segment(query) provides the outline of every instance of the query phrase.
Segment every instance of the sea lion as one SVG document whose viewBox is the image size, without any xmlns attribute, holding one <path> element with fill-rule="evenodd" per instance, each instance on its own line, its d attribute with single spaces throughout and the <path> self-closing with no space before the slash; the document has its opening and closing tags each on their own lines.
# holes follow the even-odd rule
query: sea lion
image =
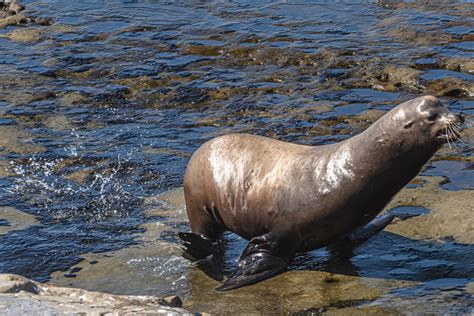
<svg viewBox="0 0 474 316">
<path fill-rule="evenodd" d="M 184 176 L 184 191 L 187 212 L 192 233 L 179 233 L 185 247 L 185 256 L 193 260 L 199 260 L 215 252 L 215 245 L 224 231 L 229 230 L 250 241 L 240 257 L 237 273 L 216 290 L 229 290 L 258 282 L 282 272 L 297 253 L 305 252 L 329 245 L 354 236 L 366 236 L 383 228 L 390 222 L 390 218 L 374 219 L 400 189 L 418 174 L 422 168 L 442 145 L 458 136 L 460 126 L 464 121 L 462 116 L 451 113 L 435 96 L 423 96 L 398 105 L 361 133 L 338 143 L 318 146 L 301 145 L 248 134 L 231 134 L 215 138 L 202 145 L 191 157 Z"/>
</svg>

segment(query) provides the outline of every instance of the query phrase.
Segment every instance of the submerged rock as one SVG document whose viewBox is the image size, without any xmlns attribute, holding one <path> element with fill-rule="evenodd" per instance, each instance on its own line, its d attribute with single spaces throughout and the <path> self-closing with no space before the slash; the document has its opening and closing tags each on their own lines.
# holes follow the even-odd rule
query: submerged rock
<svg viewBox="0 0 474 316">
<path fill-rule="evenodd" d="M 15 42 L 20 42 L 25 43 L 42 41 L 41 40 L 44 33 L 44 29 L 38 28 L 21 28 L 13 30 L 4 37 L 8 38 Z"/>
<path fill-rule="evenodd" d="M 60 287 L 38 283 L 21 276 L 10 274 L 0 274 L 0 314 L 50 314 L 59 315 L 82 314 L 108 314 L 133 315 L 143 313 L 157 315 L 174 315 L 189 314 L 186 310 L 180 308 L 182 304 L 178 297 L 172 297 L 162 298 L 150 296 L 134 296 L 114 295 L 105 293 L 93 292 L 77 289 Z"/>
<path fill-rule="evenodd" d="M 7 226 L 0 226 L 0 236 L 8 233 L 12 231 L 21 230 L 27 229 L 28 227 L 39 224 L 35 216 L 21 211 L 11 207 L 0 207 L 0 220 L 3 220 L 7 222 Z"/>
<path fill-rule="evenodd" d="M 0 126 L 0 133 L 2 136 L 0 139 L 0 153 L 16 153 L 20 154 L 35 153 L 39 153 L 45 151 L 45 148 L 38 145 L 34 144 L 33 139 L 34 136 L 24 129 L 20 127 L 14 126 Z"/>
</svg>

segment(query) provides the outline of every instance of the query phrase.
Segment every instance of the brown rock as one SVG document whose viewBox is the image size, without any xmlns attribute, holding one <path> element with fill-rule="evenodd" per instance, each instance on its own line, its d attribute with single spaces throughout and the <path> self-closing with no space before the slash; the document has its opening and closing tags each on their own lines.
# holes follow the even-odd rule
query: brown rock
<svg viewBox="0 0 474 316">
<path fill-rule="evenodd" d="M 27 23 L 29 20 L 29 18 L 22 14 L 15 14 L 17 15 L 9 16 L 8 17 L 1 19 L 0 17 L 0 29 L 6 28 L 6 27 L 14 25 L 19 25 Z"/>
<path fill-rule="evenodd" d="M 26 278 L 21 276 L 8 274 L 0 274 L 0 294 L 11 293 L 17 293 L 21 291 L 24 291 L 36 294 L 38 293 L 38 289 L 33 282 Z"/>
<path fill-rule="evenodd" d="M 60 287 L 42 284 L 35 282 L 21 276 L 9 274 L 0 274 L 0 315 L 7 314 L 16 315 L 32 309 L 39 314 L 68 314 L 101 315 L 105 314 L 122 315 L 152 314 L 155 315 L 177 315 L 190 314 L 186 310 L 179 308 L 165 305 L 166 299 L 152 296 L 134 296 L 116 295 L 104 293 L 87 291 L 79 289 Z M 170 304 L 179 305 L 180 299 L 175 297 L 168 299 Z"/>
<path fill-rule="evenodd" d="M 163 299 L 164 303 L 165 301 L 165 305 L 172 307 L 176 307 L 181 308 L 182 306 L 182 301 L 179 297 L 174 295 L 175 296 L 168 296 L 164 298 Z"/>
</svg>

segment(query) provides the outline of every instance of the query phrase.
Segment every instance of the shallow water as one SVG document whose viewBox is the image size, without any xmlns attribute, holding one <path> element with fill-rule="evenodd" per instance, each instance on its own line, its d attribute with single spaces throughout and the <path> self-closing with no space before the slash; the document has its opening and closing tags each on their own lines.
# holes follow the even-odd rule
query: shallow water
<svg viewBox="0 0 474 316">
<path fill-rule="evenodd" d="M 333 6 L 330 2 L 239 2 L 83 1 L 24 1 L 29 6 L 27 14 L 53 20 L 50 26 L 31 25 L 0 29 L 0 129 L 3 139 L 0 143 L 0 194 L 0 206 L 8 206 L 35 215 L 41 224 L 0 236 L 0 272 L 18 273 L 45 282 L 53 271 L 65 270 L 81 260 L 80 254 L 117 250 L 140 242 L 135 237 L 143 230 L 139 224 L 167 219 L 145 216 L 147 198 L 180 186 L 185 166 L 192 152 L 205 141 L 218 135 L 231 132 L 248 132 L 306 144 L 323 144 L 347 138 L 365 129 L 376 117 L 367 114 L 384 111 L 409 98 L 428 93 L 437 95 L 455 111 L 461 111 L 471 119 L 474 114 L 472 4 L 464 3 L 379 5 L 363 2 Z M 443 188 L 451 190 L 473 189 L 472 146 L 458 143 L 458 150 L 443 150 L 425 170 L 424 175 L 447 177 Z M 186 263 L 179 260 L 160 263 L 154 259 L 150 262 L 158 267 L 154 272 L 170 276 L 153 293 L 190 293 L 186 281 L 174 283 L 186 269 Z M 377 264 L 373 270 L 359 267 L 362 272 L 377 277 L 400 273 L 418 278 L 422 268 L 410 266 L 409 261 L 396 272 Z M 305 269 L 329 261 L 326 249 L 316 254 L 316 263 L 302 259 L 293 264 L 292 269 Z M 439 256 L 425 260 L 440 260 L 447 252 L 466 253 L 465 248 L 434 245 Z M 382 256 L 383 251 L 364 246 L 362 254 L 354 254 L 353 261 L 357 267 L 359 256 Z M 174 234 L 177 229 L 186 229 L 185 223 L 178 223 L 159 238 L 175 243 Z M 36 31 L 35 36 L 21 39 L 13 30 Z M 230 254 L 237 255 L 242 243 L 230 241 Z M 463 272 L 449 277 L 466 278 L 472 269 Z M 413 243 L 409 246 L 423 252 L 425 245 Z M 463 262 L 453 258 L 452 268 Z"/>
</svg>

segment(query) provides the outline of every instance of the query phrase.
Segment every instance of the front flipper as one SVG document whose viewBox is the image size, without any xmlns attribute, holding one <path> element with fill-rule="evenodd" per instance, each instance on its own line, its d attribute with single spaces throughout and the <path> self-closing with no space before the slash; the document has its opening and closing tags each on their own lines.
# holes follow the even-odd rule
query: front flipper
<svg viewBox="0 0 474 316">
<path fill-rule="evenodd" d="M 270 234 L 256 237 L 251 240 L 243 252 L 239 259 L 239 264 L 237 272 L 221 286 L 215 289 L 218 291 L 227 291 L 256 283 L 272 277 L 284 271 L 293 257 L 294 252 L 290 252 L 290 256 L 284 255 L 276 250 L 281 248 L 279 247 L 277 241 L 272 240 Z"/>
<path fill-rule="evenodd" d="M 218 242 L 208 239 L 200 235 L 193 233 L 179 232 L 178 235 L 182 241 L 183 251 L 183 257 L 191 261 L 199 261 L 218 252 Z"/>
</svg>

